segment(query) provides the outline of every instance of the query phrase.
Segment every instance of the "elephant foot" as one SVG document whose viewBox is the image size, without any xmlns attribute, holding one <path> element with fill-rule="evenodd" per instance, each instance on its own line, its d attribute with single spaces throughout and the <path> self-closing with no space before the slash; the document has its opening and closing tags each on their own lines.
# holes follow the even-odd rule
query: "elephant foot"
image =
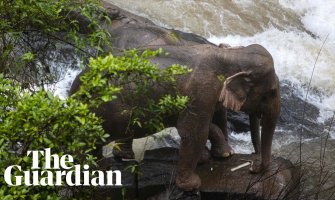
<svg viewBox="0 0 335 200">
<path fill-rule="evenodd" d="M 210 152 L 213 157 L 224 158 L 226 158 L 232 156 L 234 153 L 233 149 L 227 144 L 225 145 L 212 145 L 211 151 Z"/>
<path fill-rule="evenodd" d="M 200 194 L 199 190 L 195 189 L 197 190 L 188 191 L 184 191 L 176 187 L 172 191 L 169 196 L 169 200 L 200 200 Z"/>
<path fill-rule="evenodd" d="M 180 175 L 179 173 L 176 178 L 176 183 L 177 187 L 184 191 L 191 191 L 199 188 L 201 184 L 201 180 L 199 176 L 197 174 L 193 173 L 192 172 L 190 176 Z"/>
<path fill-rule="evenodd" d="M 199 159 L 198 164 L 202 164 L 208 162 L 211 156 L 211 155 L 209 150 L 206 146 L 203 151 L 202 150 L 201 155 Z"/>
</svg>

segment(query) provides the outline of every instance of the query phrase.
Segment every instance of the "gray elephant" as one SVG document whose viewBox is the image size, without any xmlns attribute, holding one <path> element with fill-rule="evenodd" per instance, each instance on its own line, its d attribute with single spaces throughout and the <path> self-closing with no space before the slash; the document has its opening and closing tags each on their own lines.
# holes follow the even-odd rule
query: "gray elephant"
<svg viewBox="0 0 335 200">
<path fill-rule="evenodd" d="M 130 23 L 117 26 L 117 27 L 110 30 L 112 35 L 114 51 L 123 51 L 124 49 L 139 48 L 154 46 L 164 46 L 169 45 L 180 46 L 184 46 L 202 44 L 207 44 L 216 46 L 200 36 L 190 33 L 186 33 L 181 31 L 159 27 L 153 24 Z M 213 117 L 209 137 L 213 147 L 211 150 L 211 155 L 215 157 L 228 157 L 234 153 L 228 142 L 227 117 L 227 109 L 220 104 L 217 104 Z M 255 152 L 255 154 L 260 154 L 259 124 L 259 120 L 252 114 L 249 115 L 250 123 L 251 137 Z M 131 138 L 125 141 L 120 141 L 125 144 L 120 152 L 115 152 L 115 156 L 118 157 L 130 158 L 134 156 L 131 150 Z M 230 45 L 221 43 L 218 47 L 229 49 L 235 49 L 244 48 L 240 46 L 232 48 Z M 201 160 L 206 161 L 206 152 L 204 152 Z"/>
<path fill-rule="evenodd" d="M 163 47 L 164 51 L 169 53 L 151 59 L 151 63 L 157 63 L 160 68 L 165 68 L 175 63 L 188 66 L 194 70 L 190 74 L 179 76 L 177 80 L 177 88 L 181 94 L 190 97 L 190 102 L 186 109 L 173 118 L 166 119 L 166 124 L 175 126 L 181 137 L 181 143 L 179 153 L 179 159 L 177 167 L 176 183 L 178 187 L 185 191 L 189 191 L 200 187 L 201 181 L 199 177 L 194 171 L 203 151 L 208 137 L 214 132 L 213 137 L 222 134 L 212 122 L 213 117 L 217 117 L 218 121 L 225 121 L 226 117 L 224 108 L 231 109 L 235 111 L 244 111 L 250 114 L 252 136 L 255 146 L 256 153 L 261 152 L 261 163 L 253 167 L 251 171 L 257 173 L 267 169 L 271 161 L 271 153 L 272 139 L 280 110 L 280 102 L 279 83 L 273 65 L 273 59 L 267 50 L 258 44 L 236 49 L 222 48 L 207 44 L 200 45 L 168 46 L 148 46 L 153 50 Z M 132 108 L 119 98 L 100 107 L 96 112 L 100 116 L 105 120 L 103 126 L 110 135 L 112 140 L 125 138 L 128 127 L 129 116 L 124 114 L 123 110 Z M 138 127 L 133 129 L 134 135 L 128 135 L 130 141 L 133 136 L 140 137 L 149 132 Z M 72 94 L 81 86 L 78 76 L 70 89 Z M 261 144 L 260 151 L 258 140 L 259 120 L 262 126 Z M 167 93 L 167 91 L 154 91 L 155 95 Z M 226 122 L 219 125 L 222 130 L 226 130 Z M 224 83 L 219 77 L 225 76 Z M 214 116 L 217 112 L 220 116 Z"/>
</svg>

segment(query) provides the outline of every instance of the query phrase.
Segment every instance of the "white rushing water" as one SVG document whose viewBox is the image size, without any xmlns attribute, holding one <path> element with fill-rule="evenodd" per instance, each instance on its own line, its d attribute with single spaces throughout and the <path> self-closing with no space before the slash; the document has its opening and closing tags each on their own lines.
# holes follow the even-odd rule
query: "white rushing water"
<svg viewBox="0 0 335 200">
<path fill-rule="evenodd" d="M 53 85 L 48 87 L 48 90 L 52 91 L 53 93 L 61 99 L 65 99 L 68 95 L 71 85 L 76 76 L 81 72 L 81 70 L 78 65 L 78 68 L 76 69 L 68 69 L 64 72 L 63 72 L 61 76 L 62 76 L 57 83 Z"/>
</svg>

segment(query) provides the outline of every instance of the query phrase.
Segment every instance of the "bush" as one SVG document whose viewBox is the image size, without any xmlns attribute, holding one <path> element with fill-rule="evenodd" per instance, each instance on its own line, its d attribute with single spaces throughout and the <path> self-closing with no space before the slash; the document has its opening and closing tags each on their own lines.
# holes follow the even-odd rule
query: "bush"
<svg viewBox="0 0 335 200">
<path fill-rule="evenodd" d="M 143 104 L 126 111 L 130 113 L 132 117 L 129 123 L 153 130 L 159 130 L 163 128 L 163 116 L 172 115 L 183 110 L 188 102 L 188 97 L 179 95 L 176 89 L 176 76 L 181 75 L 190 71 L 185 66 L 173 65 L 164 70 L 159 70 L 156 65 L 152 65 L 148 60 L 162 51 L 145 51 L 140 53 L 132 49 L 117 57 L 110 54 L 102 58 L 110 46 L 109 33 L 102 28 L 102 24 L 110 21 L 97 0 L 59 0 L 55 1 L 43 0 L 5 0 L 0 2 L 0 174 L 3 178 L 5 168 L 11 165 L 22 165 L 22 171 L 29 170 L 32 164 L 32 158 L 27 156 L 27 150 L 43 150 L 50 147 L 53 154 L 63 155 L 68 154 L 73 155 L 75 164 L 88 164 L 92 167 L 96 166 L 96 158 L 91 154 L 95 147 L 102 144 L 108 136 L 101 127 L 102 120 L 90 111 L 98 106 L 119 97 L 124 87 L 130 84 L 135 85 L 135 89 L 127 95 L 124 99 L 148 99 Z M 75 58 L 98 57 L 90 60 L 88 72 L 81 78 L 83 84 L 80 90 L 75 95 L 64 100 L 60 99 L 44 89 L 45 85 L 57 82 L 57 71 L 62 62 L 67 62 L 67 57 L 58 58 L 56 54 L 68 48 Z M 0 199 L 58 199 L 64 197 L 64 191 L 72 191 L 71 197 L 88 199 L 92 190 L 88 189 L 70 188 L 66 185 L 60 187 L 42 186 L 19 186 L 11 187 L 6 184 L 4 179 L 0 179 Z M 167 85 L 174 91 L 169 94 L 157 99 L 146 98 L 152 95 L 152 85 Z M 45 162 L 42 158 L 40 165 Z M 16 176 L 21 173 L 16 171 Z M 58 65 L 54 64 L 57 59 Z"/>
<path fill-rule="evenodd" d="M 18 81 L 26 88 L 32 89 L 36 86 L 42 87 L 47 84 L 51 84 L 57 82 L 59 69 L 54 65 L 63 66 L 73 66 L 78 65 L 76 57 L 84 57 L 97 55 L 103 51 L 102 46 L 106 47 L 110 46 L 109 33 L 103 29 L 101 24 L 110 22 L 110 20 L 100 5 L 98 0 L 58 0 L 54 1 L 46 0 L 4 0 L 0 2 L 0 72 L 9 77 Z"/>
<path fill-rule="evenodd" d="M 52 153 L 60 155 L 69 154 L 73 156 L 76 164 L 88 164 L 95 167 L 96 162 L 91 153 L 95 148 L 96 144 L 102 142 L 109 135 L 105 134 L 101 126 L 101 120 L 90 112 L 87 105 L 70 98 L 62 100 L 45 91 L 41 90 L 34 94 L 20 90 L 21 88 L 12 82 L 0 76 L 0 111 L 1 115 L 0 120 L 0 173 L 2 177 L 6 168 L 11 165 L 21 165 L 23 170 L 29 170 L 32 164 L 31 156 L 26 156 L 27 150 L 43 150 L 46 148 L 52 148 Z M 63 188 L 51 187 L 30 187 L 24 186 L 10 187 L 5 183 L 3 179 L 0 179 L 0 195 L 2 199 L 6 198 L 11 199 L 37 199 L 58 198 L 58 192 Z M 41 158 L 40 162 L 41 166 L 45 160 Z"/>
<path fill-rule="evenodd" d="M 161 130 L 165 127 L 162 122 L 164 117 L 175 115 L 184 109 L 189 100 L 187 96 L 180 96 L 176 87 L 176 76 L 188 73 L 192 71 L 185 66 L 175 65 L 170 66 L 165 69 L 159 69 L 158 66 L 150 63 L 149 59 L 165 52 L 160 49 L 156 51 L 147 50 L 140 52 L 135 50 L 125 51 L 123 56 L 114 56 L 111 54 L 107 56 L 95 59 L 91 58 L 87 72 L 81 76 L 81 80 L 82 84 L 79 91 L 73 97 L 90 105 L 93 109 L 106 102 L 116 99 L 118 94 L 129 105 L 135 104 L 129 102 L 140 102 L 140 105 L 135 105 L 129 110 L 123 111 L 131 116 L 130 124 L 145 128 L 152 132 Z M 171 94 L 167 94 L 157 99 L 152 98 L 154 87 L 161 87 L 160 90 L 170 91 Z M 132 88 L 124 93 L 122 93 L 122 88 Z"/>
<path fill-rule="evenodd" d="M 104 132 L 101 125 L 102 120 L 97 117 L 90 111 L 102 104 L 113 100 L 121 94 L 123 88 L 129 84 L 135 84 L 134 90 L 122 98 L 126 99 L 148 99 L 143 104 L 123 112 L 132 112 L 130 124 L 142 126 L 153 131 L 163 129 L 162 121 L 165 116 L 175 114 L 183 110 L 188 102 L 188 97 L 178 95 L 178 93 L 166 95 L 158 99 L 149 99 L 154 84 L 170 85 L 175 92 L 176 76 L 181 75 L 190 71 L 185 67 L 174 65 L 160 71 L 157 66 L 150 63 L 148 59 L 162 52 L 158 51 L 145 51 L 140 54 L 134 50 L 126 52 L 124 56 L 115 57 L 111 55 L 90 60 L 89 69 L 81 78 L 83 84 L 79 91 L 69 98 L 62 100 L 50 93 L 41 89 L 34 93 L 29 92 L 10 80 L 0 76 L 0 161 L 1 175 L 3 176 L 5 168 L 11 165 L 21 165 L 23 170 L 30 170 L 32 163 L 32 158 L 25 155 L 28 150 L 42 150 L 46 148 L 51 148 L 53 153 L 60 155 L 69 154 L 73 156 L 76 164 L 96 166 L 96 159 L 91 154 L 95 147 L 102 144 L 109 135 Z M 1 179 L 0 195 L 5 198 L 14 199 L 35 199 L 59 198 L 59 192 L 65 187 L 30 187 L 24 186 L 10 187 Z M 86 188 L 84 193 L 76 193 L 73 197 L 87 196 L 91 191 Z M 44 163 L 45 159 L 41 159 L 40 166 Z M 17 176 L 19 172 L 15 172 Z M 71 188 L 71 190 L 79 190 Z"/>
</svg>

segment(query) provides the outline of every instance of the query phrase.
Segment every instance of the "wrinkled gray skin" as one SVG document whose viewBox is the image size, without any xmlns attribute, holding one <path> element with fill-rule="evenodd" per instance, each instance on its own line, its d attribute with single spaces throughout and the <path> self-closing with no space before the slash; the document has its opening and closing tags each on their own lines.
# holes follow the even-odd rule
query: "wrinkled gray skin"
<svg viewBox="0 0 335 200">
<path fill-rule="evenodd" d="M 218 126 L 212 123 L 215 112 L 224 107 L 236 111 L 242 110 L 250 114 L 252 137 L 256 145 L 255 149 L 258 153 L 259 122 L 262 126 L 262 131 L 260 151 L 261 155 L 261 163 L 255 165 L 251 171 L 257 173 L 266 170 L 270 164 L 272 139 L 280 110 L 280 104 L 279 83 L 273 65 L 273 59 L 266 49 L 259 45 L 252 45 L 242 48 L 233 49 L 227 48 L 222 48 L 206 44 L 199 45 L 167 46 L 162 47 L 169 55 L 161 55 L 150 61 L 158 64 L 161 69 L 176 63 L 188 66 L 194 70 L 189 74 L 178 77 L 177 88 L 181 94 L 189 96 L 190 102 L 186 109 L 177 116 L 166 120 L 167 125 L 176 127 L 181 137 L 181 144 L 179 152 L 179 159 L 177 168 L 176 185 L 186 192 L 200 187 L 201 181 L 199 177 L 194 171 L 211 132 L 217 132 Z M 142 130 L 138 127 L 133 129 L 133 132 L 126 131 L 129 119 L 128 115 L 122 114 L 122 111 L 131 107 L 119 98 L 103 106 L 96 113 L 105 119 L 104 126 L 105 130 L 111 135 L 111 139 L 120 139 L 125 138 L 125 133 L 136 133 L 139 137 L 143 134 L 148 134 L 147 130 Z M 71 93 L 75 92 L 80 84 L 77 77 L 71 89 Z M 155 98 L 168 92 L 158 88 L 154 92 Z M 218 121 L 225 121 L 224 111 L 219 114 Z M 222 130 L 226 130 L 226 123 L 218 125 Z M 217 76 L 225 76 L 224 84 Z M 163 46 L 149 46 L 153 50 Z"/>
</svg>

